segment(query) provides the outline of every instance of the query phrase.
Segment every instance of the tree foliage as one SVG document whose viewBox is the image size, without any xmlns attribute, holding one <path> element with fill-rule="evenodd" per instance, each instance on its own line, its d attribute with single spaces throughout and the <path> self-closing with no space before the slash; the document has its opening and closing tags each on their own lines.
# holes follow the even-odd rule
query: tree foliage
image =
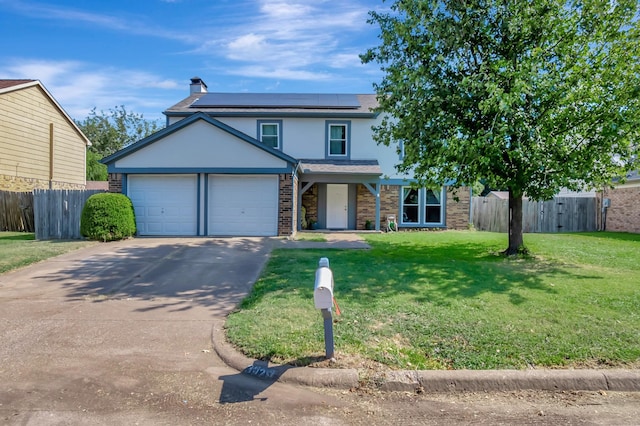
<svg viewBox="0 0 640 426">
<path fill-rule="evenodd" d="M 87 149 L 86 156 L 86 180 L 91 181 L 104 181 L 108 180 L 108 174 L 106 165 L 100 163 L 101 156 L 90 149 Z"/>
<path fill-rule="evenodd" d="M 423 184 L 441 184 L 452 177 L 458 186 L 470 184 L 481 178 L 488 186 L 509 188 L 512 221 L 507 252 L 512 254 L 522 247 L 521 197 L 525 195 L 535 200 L 549 199 L 563 187 L 578 190 L 604 183 L 633 166 L 637 157 L 640 123 L 640 48 L 637 0 L 537 0 L 523 1 L 501 0 L 397 0 L 387 12 L 370 12 L 370 23 L 379 25 L 381 44 L 362 55 L 362 61 L 380 63 L 385 76 L 375 87 L 382 111 L 388 113 L 376 130 L 375 138 L 380 143 L 390 145 L 399 141 L 404 144 L 404 156 L 398 171 L 412 174 Z"/>
<path fill-rule="evenodd" d="M 160 124 L 156 121 L 146 120 L 143 115 L 127 111 L 124 106 L 118 106 L 106 112 L 102 111 L 98 113 L 94 107 L 88 117 L 81 121 L 76 121 L 77 125 L 92 143 L 87 152 L 87 180 L 107 180 L 106 167 L 99 163 L 99 160 L 151 134 L 160 129 Z"/>
</svg>

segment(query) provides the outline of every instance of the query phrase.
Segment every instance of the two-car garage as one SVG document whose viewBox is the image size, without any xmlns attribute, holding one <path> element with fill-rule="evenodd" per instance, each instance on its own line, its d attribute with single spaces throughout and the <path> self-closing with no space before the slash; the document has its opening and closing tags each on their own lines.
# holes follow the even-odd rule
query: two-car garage
<svg viewBox="0 0 640 426">
<path fill-rule="evenodd" d="M 277 175 L 169 174 L 130 174 L 127 180 L 127 193 L 134 205 L 138 234 L 149 236 L 190 236 L 201 235 L 224 236 L 273 236 L 278 234 L 278 199 L 279 187 Z"/>
<path fill-rule="evenodd" d="M 108 168 L 110 187 L 122 192 L 131 198 L 135 210 L 138 235 L 147 236 L 267 236 L 290 235 L 294 228 L 292 215 L 294 210 L 293 183 L 297 160 L 201 112 L 197 112 L 119 151 L 103 160 Z"/>
</svg>

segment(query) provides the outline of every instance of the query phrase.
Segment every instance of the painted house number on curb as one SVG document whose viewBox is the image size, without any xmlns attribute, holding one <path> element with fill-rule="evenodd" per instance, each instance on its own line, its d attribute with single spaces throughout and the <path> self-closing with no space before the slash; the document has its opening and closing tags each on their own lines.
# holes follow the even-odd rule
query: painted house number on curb
<svg viewBox="0 0 640 426">
<path fill-rule="evenodd" d="M 244 369 L 243 373 L 255 376 L 262 378 L 273 379 L 276 377 L 276 372 L 272 369 L 253 365 Z"/>
</svg>

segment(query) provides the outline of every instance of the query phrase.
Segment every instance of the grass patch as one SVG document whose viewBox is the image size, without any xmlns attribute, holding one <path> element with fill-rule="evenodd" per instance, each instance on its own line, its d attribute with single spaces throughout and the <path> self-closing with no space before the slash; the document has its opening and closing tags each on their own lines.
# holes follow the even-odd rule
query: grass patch
<svg viewBox="0 0 640 426">
<path fill-rule="evenodd" d="M 0 273 L 2 273 L 38 262 L 42 260 L 62 254 L 84 247 L 95 244 L 95 242 L 81 241 L 60 241 L 56 240 L 36 241 L 33 233 L 4 232 L 0 232 Z"/>
<path fill-rule="evenodd" d="M 428 369 L 487 369 L 545 367 L 559 368 L 640 365 L 640 292 L 637 285 L 640 272 L 640 235 L 605 233 L 581 234 L 526 234 L 525 241 L 533 255 L 525 258 L 507 259 L 498 254 L 507 243 L 505 234 L 447 231 L 449 232 L 370 234 L 365 237 L 372 246 L 372 250 L 275 250 L 261 278 L 238 311 L 229 316 L 227 323 L 228 338 L 249 356 L 299 365 L 324 355 L 323 324 L 320 314 L 313 306 L 314 271 L 320 257 L 329 256 L 336 286 L 335 293 L 342 312 L 334 327 L 337 357 L 374 361 L 390 368 Z"/>
</svg>

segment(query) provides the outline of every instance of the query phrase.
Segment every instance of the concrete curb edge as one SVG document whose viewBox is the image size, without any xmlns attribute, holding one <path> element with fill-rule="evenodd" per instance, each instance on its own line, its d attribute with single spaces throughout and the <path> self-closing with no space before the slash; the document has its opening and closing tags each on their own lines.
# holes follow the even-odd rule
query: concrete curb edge
<svg viewBox="0 0 640 426">
<path fill-rule="evenodd" d="M 224 321 L 215 321 L 212 330 L 212 341 L 214 349 L 218 355 L 228 366 L 241 372 L 265 379 L 275 380 L 285 383 L 291 383 L 317 387 L 329 387 L 343 389 L 350 389 L 358 386 L 358 371 L 354 369 L 333 369 L 298 367 L 279 365 L 269 365 L 265 362 L 249 358 L 238 352 L 226 339 L 224 331 Z"/>
<path fill-rule="evenodd" d="M 465 392 L 478 391 L 505 391 L 528 390 L 563 391 L 621 391 L 640 392 L 640 370 L 607 369 L 599 370 L 588 369 L 579 370 L 543 369 L 541 370 L 440 370 L 418 371 L 404 370 L 387 372 L 375 380 L 379 383 L 378 388 L 383 391 Z M 212 341 L 214 349 L 220 358 L 229 366 L 241 372 L 265 379 L 308 386 L 344 389 L 351 389 L 359 386 L 359 375 L 356 369 L 333 369 L 269 365 L 265 362 L 251 359 L 238 352 L 226 339 L 224 328 L 224 320 L 219 320 L 214 323 L 212 330 Z"/>
</svg>

